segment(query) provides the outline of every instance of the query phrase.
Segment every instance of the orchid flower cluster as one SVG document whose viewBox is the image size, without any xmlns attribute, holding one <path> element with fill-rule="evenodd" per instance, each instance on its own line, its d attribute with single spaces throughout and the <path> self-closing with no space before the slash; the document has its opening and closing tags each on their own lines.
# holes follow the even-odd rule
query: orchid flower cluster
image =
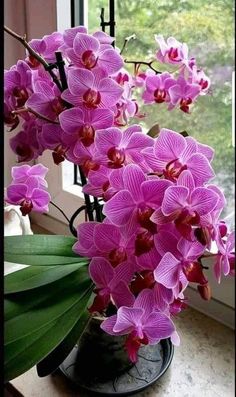
<svg viewBox="0 0 236 397">
<path fill-rule="evenodd" d="M 160 72 L 154 69 L 153 62 L 135 62 L 135 72 L 133 77 L 124 67 L 124 62 L 118 50 L 112 46 L 114 39 L 102 31 L 89 35 L 85 27 L 81 26 L 65 30 L 63 34 L 56 32 L 39 40 L 32 40 L 28 45 L 49 64 L 48 70 L 30 53 L 5 73 L 4 104 L 5 123 L 12 131 L 21 123 L 21 129 L 10 141 L 11 148 L 17 155 L 19 162 L 26 162 L 37 158 L 47 149 L 51 150 L 55 165 L 66 159 L 79 166 L 87 179 L 82 192 L 104 202 L 103 209 L 104 220 L 86 222 L 78 225 L 78 239 L 73 248 L 75 252 L 90 259 L 89 272 L 95 286 L 93 303 L 89 309 L 91 313 L 106 316 L 100 327 L 110 335 L 127 335 L 126 346 L 131 361 L 135 362 L 140 345 L 154 344 L 169 336 L 174 344 L 179 344 L 179 337 L 171 317 L 186 307 L 185 290 L 190 282 L 196 283 L 203 299 L 210 299 L 210 289 L 202 261 L 205 256 L 213 256 L 215 261 L 213 271 L 219 283 L 222 275 L 234 275 L 234 232 L 230 233 L 220 216 L 226 202 L 223 192 L 211 182 L 214 174 L 211 164 L 214 153 L 212 148 L 178 132 L 162 128 L 156 137 L 147 135 L 138 124 L 131 124 L 129 120 L 142 118 L 138 102 L 134 97 L 135 90 L 142 88 L 141 97 L 145 104 L 167 104 L 169 111 L 176 107 L 188 114 L 196 98 L 207 93 L 210 85 L 209 79 L 197 65 L 195 58 L 189 58 L 187 45 L 171 37 L 165 42 L 163 36 L 158 35 L 154 37 L 159 46 L 155 59 L 161 63 L 179 67 L 174 73 Z M 38 164 L 31 167 L 27 165 L 13 167 L 12 172 L 13 181 L 7 189 L 6 202 L 20 206 L 23 216 L 32 211 L 46 212 L 51 197 L 46 191 L 46 168 Z M 53 80 L 49 70 L 55 66 L 56 59 L 55 54 L 59 51 L 63 55 L 65 81 L 56 69 Z M 212 244 L 217 246 L 217 254 L 211 253 Z M 140 72 L 141 64 L 148 66 L 147 70 Z"/>
</svg>

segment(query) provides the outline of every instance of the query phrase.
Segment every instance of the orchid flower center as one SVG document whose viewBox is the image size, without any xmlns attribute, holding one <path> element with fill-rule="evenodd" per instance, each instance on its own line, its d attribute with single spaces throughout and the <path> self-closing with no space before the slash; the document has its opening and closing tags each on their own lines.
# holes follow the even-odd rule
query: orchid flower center
<svg viewBox="0 0 236 397">
<path fill-rule="evenodd" d="M 137 215 L 137 219 L 139 223 L 142 227 L 146 229 L 153 234 L 157 233 L 156 232 L 156 224 L 153 223 L 150 219 L 150 218 L 154 211 L 152 208 L 145 206 L 142 208 L 141 206 L 138 210 Z"/>
<path fill-rule="evenodd" d="M 97 91 L 92 89 L 88 89 L 83 95 L 83 101 L 85 106 L 90 109 L 94 109 L 98 107 L 98 106 L 101 102 L 101 94 Z"/>
<path fill-rule="evenodd" d="M 175 58 L 178 58 L 178 49 L 176 48 L 170 48 L 169 52 L 168 50 L 168 55 L 169 59 L 174 61 L 178 60 Z"/>
<path fill-rule="evenodd" d="M 166 90 L 162 89 L 156 89 L 154 92 L 154 99 L 156 103 L 161 103 L 165 102 L 165 101 L 167 98 L 167 94 Z"/>
<path fill-rule="evenodd" d="M 96 171 L 99 169 L 99 165 L 94 161 L 90 160 L 92 159 L 89 159 L 85 160 L 82 166 L 83 170 L 87 177 L 89 171 L 91 170 Z"/>
<path fill-rule="evenodd" d="M 125 249 L 121 247 L 119 248 L 111 250 L 108 257 L 110 262 L 113 267 L 115 267 L 126 260 L 127 259 L 127 255 Z"/>
<path fill-rule="evenodd" d="M 154 246 L 154 241 L 153 234 L 147 230 L 138 234 L 137 234 L 135 242 L 135 255 L 138 256 L 139 256 L 150 251 Z"/>
<path fill-rule="evenodd" d="M 27 199 L 25 199 L 20 203 L 21 207 L 20 205 L 20 210 L 23 216 L 24 216 L 30 213 L 33 207 L 33 205 L 31 201 L 32 200 L 25 198 Z"/>
<path fill-rule="evenodd" d="M 63 102 L 61 98 L 54 98 L 51 102 L 51 104 L 52 108 L 56 115 L 59 115 L 64 109 L 64 107 Z"/>
<path fill-rule="evenodd" d="M 187 169 L 187 165 L 182 165 L 179 159 L 174 159 L 166 165 L 166 170 L 163 171 L 163 176 L 164 174 L 165 178 L 173 182 L 175 182 L 181 173 L 183 171 Z"/>
<path fill-rule="evenodd" d="M 82 142 L 86 147 L 91 145 L 94 141 L 95 130 L 94 129 L 91 125 L 86 124 L 80 128 L 78 133 L 80 138 Z"/>
<path fill-rule="evenodd" d="M 18 88 L 20 87 L 15 87 L 13 90 L 13 95 L 14 95 L 16 99 L 17 107 L 23 107 L 29 96 L 27 91 L 25 87 Z"/>
<path fill-rule="evenodd" d="M 202 77 L 198 83 L 201 87 L 202 89 L 206 89 L 208 86 L 208 81 L 203 79 Z"/>
<path fill-rule="evenodd" d="M 65 156 L 66 148 L 64 148 L 60 143 L 54 150 L 52 154 L 54 162 L 57 165 L 61 163 L 61 162 L 65 160 Z"/>
<path fill-rule="evenodd" d="M 86 50 L 82 55 L 82 59 L 81 57 L 82 62 L 87 69 L 91 69 L 95 67 L 97 63 L 98 58 L 96 56 L 93 51 L 89 50 Z"/>
<path fill-rule="evenodd" d="M 110 161 L 108 163 L 108 167 L 111 168 L 120 168 L 122 167 L 125 160 L 125 154 L 124 149 L 119 149 L 115 147 L 113 147 L 109 149 L 107 153 L 107 156 Z"/>
<path fill-rule="evenodd" d="M 192 102 L 192 99 L 188 97 L 189 98 L 182 98 L 180 102 L 180 109 L 185 112 L 188 113 L 189 113 L 189 106 Z"/>
<path fill-rule="evenodd" d="M 184 237 L 191 240 L 191 236 L 192 226 L 194 226 L 199 225 L 200 221 L 200 217 L 198 213 L 195 211 L 190 211 L 190 210 L 186 208 L 181 211 L 181 212 L 175 220 L 174 222 L 176 227 L 179 231 L 183 237 Z"/>
<path fill-rule="evenodd" d="M 153 271 L 145 270 L 140 272 L 139 272 L 135 278 L 132 282 L 130 287 L 133 294 L 136 296 L 140 293 L 143 289 L 148 288 L 152 289 L 156 283 L 154 278 Z"/>
</svg>

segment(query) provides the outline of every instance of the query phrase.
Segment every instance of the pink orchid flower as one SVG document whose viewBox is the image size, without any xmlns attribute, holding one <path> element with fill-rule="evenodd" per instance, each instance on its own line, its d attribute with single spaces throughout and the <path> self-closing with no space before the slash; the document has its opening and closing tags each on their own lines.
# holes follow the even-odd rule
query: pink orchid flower
<svg viewBox="0 0 236 397">
<path fill-rule="evenodd" d="M 161 208 L 162 213 L 166 216 L 172 216 L 174 219 L 175 225 L 183 237 L 192 240 L 192 227 L 201 226 L 201 216 L 206 215 L 212 211 L 216 206 L 219 199 L 217 194 L 213 190 L 206 187 L 199 187 L 192 189 L 185 186 L 171 186 L 166 189 Z"/>
<path fill-rule="evenodd" d="M 190 171 L 194 179 L 196 186 L 202 185 L 215 176 L 214 172 L 208 160 L 212 159 L 214 151 L 206 145 L 198 145 L 195 139 L 188 137 L 184 137 L 180 134 L 171 130 L 163 128 L 155 141 L 153 148 L 147 148 L 142 151 L 146 162 L 157 175 L 162 176 L 171 181 L 175 182 L 184 170 Z"/>
<path fill-rule="evenodd" d="M 123 229 L 106 222 L 101 223 L 95 222 L 86 222 L 79 225 L 77 230 L 78 240 L 73 247 L 74 251 L 79 254 L 90 258 L 95 257 L 103 257 L 107 259 L 114 268 L 124 261 L 133 262 L 135 261 L 133 257 L 135 248 L 134 245 L 134 240 L 132 237 L 122 233 Z"/>
<path fill-rule="evenodd" d="M 181 64 L 187 62 L 188 58 L 188 48 L 186 44 L 180 42 L 173 37 L 169 37 L 165 43 L 165 41 L 163 36 L 159 34 L 154 36 L 157 43 L 159 44 L 160 48 L 157 53 L 156 56 L 159 61 L 163 63 L 176 64 Z"/>
<path fill-rule="evenodd" d="M 35 119 L 35 117 L 31 117 L 28 121 L 22 124 L 22 130 L 15 135 L 14 137 L 10 138 L 9 144 L 12 150 L 17 156 L 18 162 L 22 162 L 29 161 L 33 159 L 37 159 L 43 152 L 45 148 L 44 147 L 40 138 L 41 138 L 42 128 Z"/>
<path fill-rule="evenodd" d="M 88 69 L 76 68 L 75 67 L 68 70 L 68 88 L 62 94 L 62 98 L 66 101 L 76 106 L 89 109 L 104 108 L 110 108 L 117 103 L 124 89 L 116 83 L 113 79 L 107 77 L 104 71 L 100 69 L 97 69 L 92 72 Z"/>
<path fill-rule="evenodd" d="M 72 108 L 62 112 L 59 116 L 60 125 L 65 132 L 65 138 L 67 134 L 69 139 L 73 137 L 75 141 L 79 139 L 83 144 L 85 146 L 90 146 L 94 141 L 95 131 L 99 129 L 112 127 L 113 121 L 113 113 L 108 109 L 94 109 L 91 111 L 85 109 L 83 110 L 80 108 Z"/>
<path fill-rule="evenodd" d="M 103 211 L 104 215 L 106 215 L 110 222 L 118 226 L 126 226 L 130 231 L 130 233 L 134 233 L 138 227 L 143 226 L 143 227 L 152 230 L 154 225 L 150 221 L 150 217 L 155 210 L 161 206 L 165 190 L 172 185 L 171 181 L 155 179 L 157 180 L 148 180 L 141 168 L 134 164 L 130 164 L 125 167 L 123 174 L 124 189 L 115 194 L 109 201 L 104 204 Z"/>
<path fill-rule="evenodd" d="M 125 262 L 119 265 L 114 269 L 108 261 L 104 258 L 100 258 L 94 257 L 91 261 L 89 267 L 89 272 L 91 279 L 95 282 L 96 287 L 94 292 L 97 294 L 92 305 L 89 310 L 101 312 L 107 307 L 110 301 L 118 307 L 125 305 L 130 306 L 134 303 L 134 297 L 130 291 L 128 285 L 133 275 L 134 271 L 133 267 L 130 263 L 129 265 Z"/>
<path fill-rule="evenodd" d="M 145 104 L 157 103 L 170 102 L 169 89 L 172 86 L 176 84 L 176 80 L 167 72 L 165 72 L 158 75 L 150 76 L 147 77 L 145 81 L 145 90 L 142 96 L 142 100 L 143 99 Z"/>
<path fill-rule="evenodd" d="M 46 180 L 44 179 L 48 171 L 48 168 L 39 163 L 35 165 L 31 166 L 27 164 L 20 166 L 16 166 L 12 167 L 11 173 L 13 181 L 14 184 L 25 183 L 27 183 L 28 178 L 33 176 L 37 178 L 39 183 L 39 187 L 46 188 L 48 185 Z"/>
<path fill-rule="evenodd" d="M 61 125 L 48 124 L 44 124 L 42 128 L 41 140 L 45 148 L 52 150 L 52 156 L 55 164 L 57 165 L 61 163 L 61 162 L 65 160 L 67 151 L 70 147 L 74 147 L 76 141 L 74 137 L 68 136 L 66 135 L 60 126 Z"/>
<path fill-rule="evenodd" d="M 195 242 L 191 242 L 182 237 L 179 241 L 175 235 L 167 231 L 163 232 L 159 232 L 157 236 L 154 237 L 155 247 L 162 258 L 154 271 L 154 277 L 156 281 L 162 284 L 167 288 L 174 289 L 177 285 L 177 298 L 179 294 L 179 283 L 181 278 L 181 292 L 186 288 L 189 282 L 196 282 L 199 284 L 205 284 L 207 281 L 203 274 L 201 265 L 198 262 L 198 258 L 202 255 L 205 250 L 205 246 L 196 241 Z"/>
<path fill-rule="evenodd" d="M 176 81 L 176 85 L 173 85 L 169 88 L 170 104 L 168 108 L 170 110 L 179 105 L 180 108 L 183 112 L 188 113 L 190 112 L 190 106 L 201 92 L 201 88 L 199 84 L 192 83 L 188 83 L 183 76 L 180 75 Z"/>
<path fill-rule="evenodd" d="M 18 184 L 13 183 L 7 187 L 7 196 L 5 200 L 9 203 L 15 205 L 19 205 L 23 216 L 24 216 L 31 212 L 31 210 L 42 213 L 44 212 L 48 212 L 48 205 L 50 201 L 50 196 L 48 192 L 41 188 L 38 178 L 34 176 L 30 176 L 25 183 L 16 183 Z"/>
<path fill-rule="evenodd" d="M 39 114 L 46 117 L 54 122 L 58 117 L 58 115 L 65 109 L 63 102 L 61 98 L 61 94 L 56 84 L 52 85 L 50 81 L 39 79 L 34 82 L 34 92 L 29 98 L 26 102 L 25 106 L 35 111 Z M 39 120 L 43 124 L 47 122 L 41 119 Z"/>
<path fill-rule="evenodd" d="M 234 273 L 235 259 L 235 252 L 233 252 L 233 251 L 235 247 L 235 233 L 233 230 L 228 236 L 226 241 L 225 241 L 221 238 L 220 234 L 218 234 L 216 241 L 219 252 L 218 252 L 214 266 L 214 272 L 216 279 L 219 284 L 221 281 L 221 274 L 222 274 L 226 276 L 231 273 L 232 274 Z"/>
<path fill-rule="evenodd" d="M 62 33 L 58 32 L 53 32 L 52 34 L 43 36 L 43 38 L 41 39 L 34 39 L 29 42 L 29 45 L 38 53 L 44 57 L 44 58 L 47 62 L 51 63 L 55 62 L 55 53 L 63 43 L 63 37 Z M 38 65 L 38 61 L 32 58 L 34 57 L 30 56 L 29 56 L 28 60 L 30 63 L 30 65 L 34 66 Z"/>
<path fill-rule="evenodd" d="M 123 65 L 123 60 L 119 54 L 110 44 L 106 43 L 105 45 L 100 43 L 99 39 L 101 36 L 94 37 L 94 36 L 87 34 L 78 32 L 75 37 L 73 43 L 73 48 L 67 49 L 66 54 L 73 64 L 81 68 L 85 68 L 90 70 L 94 68 L 98 67 L 105 71 L 107 75 L 111 75 L 117 72 Z"/>
<path fill-rule="evenodd" d="M 103 322 L 101 326 L 102 329 L 109 334 L 114 335 L 129 335 L 126 342 L 126 347 L 130 359 L 133 363 L 137 361 L 137 354 L 141 344 L 149 344 L 153 345 L 157 343 L 162 339 L 169 337 L 175 332 L 175 327 L 172 321 L 164 314 L 159 312 L 154 309 L 154 300 L 152 290 L 144 289 L 136 299 L 132 307 L 123 306 L 118 309 L 117 314 L 110 317 Z"/>
<path fill-rule="evenodd" d="M 153 145 L 154 140 L 150 137 L 142 132 L 141 127 L 137 125 L 133 125 L 122 132 L 119 128 L 107 128 L 96 132 L 95 141 L 95 145 L 99 154 L 96 158 L 99 163 L 106 166 L 110 168 L 119 168 L 124 166 L 130 163 L 134 163 L 138 164 L 144 161 L 143 155 L 139 153 L 143 148 L 148 147 Z"/>
</svg>

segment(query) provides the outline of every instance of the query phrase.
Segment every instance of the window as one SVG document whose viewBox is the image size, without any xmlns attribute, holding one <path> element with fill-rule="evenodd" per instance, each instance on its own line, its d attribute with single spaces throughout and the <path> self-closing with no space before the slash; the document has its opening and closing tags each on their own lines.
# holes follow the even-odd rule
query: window
<svg viewBox="0 0 236 397">
<path fill-rule="evenodd" d="M 234 43 L 233 36 L 234 26 L 233 19 L 234 15 L 233 2 L 229 0 L 210 0 L 206 2 L 202 0 L 157 0 L 116 0 L 115 4 L 116 36 L 116 46 L 121 48 L 126 37 L 136 33 L 136 39 L 129 42 L 123 54 L 128 59 L 144 60 L 149 58 L 155 53 L 156 49 L 154 34 L 161 33 L 166 37 L 173 36 L 179 40 L 188 43 L 190 50 L 212 80 L 211 94 L 200 98 L 194 108 L 191 115 L 181 113 L 177 110 L 170 112 L 160 105 L 155 107 L 146 105 L 143 109 L 149 116 L 141 121 L 143 128 L 147 130 L 151 125 L 157 123 L 161 126 L 178 131 L 186 130 L 189 134 L 203 143 L 213 146 L 215 150 L 215 156 L 213 164 L 216 174 L 215 183 L 223 188 L 228 204 L 223 215 L 232 228 L 234 219 L 234 150 L 232 121 L 234 116 L 232 112 L 234 67 Z M 83 202 L 78 177 L 74 165 L 66 161 L 59 166 L 54 166 L 51 157 L 51 153 L 46 152 L 43 157 L 43 162 L 50 168 L 48 180 L 53 200 L 70 216 Z M 109 2 L 104 0 L 57 0 L 57 30 L 62 31 L 69 26 L 84 23 L 88 28 L 90 33 L 100 29 L 100 20 L 101 8 L 105 9 L 105 20 L 109 20 Z M 195 290 L 191 289 L 191 301 L 195 302 L 193 306 L 227 323 L 232 326 L 234 321 L 234 282 L 232 278 L 224 279 L 218 287 L 213 277 L 209 277 L 214 299 L 207 305 L 202 306 L 199 297 L 195 297 Z M 63 230 L 69 233 L 64 223 L 64 229 L 59 227 L 55 228 L 56 222 L 51 227 L 49 222 L 54 222 L 53 218 L 65 222 L 63 217 L 54 208 L 50 208 L 50 215 L 38 216 L 37 222 L 52 231 L 59 233 Z M 84 220 L 82 214 L 77 223 Z M 207 264 L 212 267 L 212 262 Z M 133 122 L 141 122 L 134 119 Z M 224 306 L 222 311 L 222 302 Z"/>
</svg>

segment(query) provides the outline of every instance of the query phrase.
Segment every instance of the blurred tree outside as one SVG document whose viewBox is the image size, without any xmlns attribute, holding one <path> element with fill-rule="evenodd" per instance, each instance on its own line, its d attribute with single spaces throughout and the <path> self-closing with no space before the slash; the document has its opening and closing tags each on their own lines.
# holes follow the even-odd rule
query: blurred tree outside
<svg viewBox="0 0 236 397">
<path fill-rule="evenodd" d="M 116 35 L 116 46 L 121 49 L 123 45 L 125 37 L 135 34 L 137 38 L 129 42 L 122 56 L 128 60 L 138 60 L 149 61 L 153 59 L 158 48 L 154 38 L 154 34 L 162 34 L 166 40 L 170 35 L 182 42 L 186 42 L 189 48 L 190 55 L 196 58 L 198 66 L 202 67 L 211 80 L 210 94 L 198 98 L 190 114 L 186 114 L 178 109 L 168 112 L 165 104 L 149 105 L 143 105 L 141 110 L 148 115 L 143 121 L 133 117 L 132 123 L 141 123 L 146 131 L 154 124 L 158 123 L 162 127 L 168 128 L 178 131 L 186 130 L 188 134 L 203 143 L 211 145 L 215 150 L 213 165 L 216 175 L 214 182 L 223 189 L 227 199 L 227 208 L 223 215 L 224 216 L 234 212 L 234 165 L 235 159 L 232 144 L 232 73 L 234 69 L 234 16 L 235 12 L 233 0 L 128 0 L 116 0 L 115 5 Z M 108 1 L 100 0 L 89 0 L 89 13 L 88 17 L 90 34 L 100 29 L 100 16 L 101 8 L 105 7 L 105 20 L 109 20 L 108 10 L 109 8 Z M 161 71 L 172 70 L 168 67 L 157 62 L 154 67 Z M 124 65 L 131 72 L 133 65 Z"/>
</svg>

